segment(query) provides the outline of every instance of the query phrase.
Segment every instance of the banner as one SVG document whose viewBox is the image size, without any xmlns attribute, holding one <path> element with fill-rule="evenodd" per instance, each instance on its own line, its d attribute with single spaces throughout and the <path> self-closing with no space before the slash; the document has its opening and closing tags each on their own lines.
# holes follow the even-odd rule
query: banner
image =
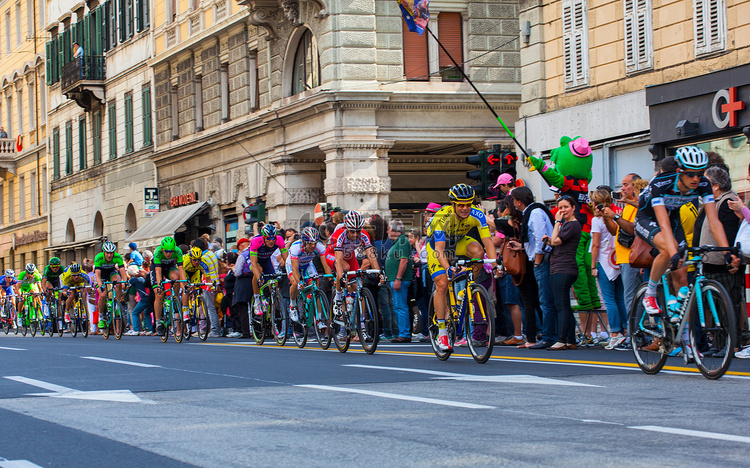
<svg viewBox="0 0 750 468">
<path fill-rule="evenodd" d="M 403 16 L 408 27 L 411 32 L 418 32 L 421 36 L 427 27 L 427 25 L 429 18 L 429 0 L 413 0 L 413 6 L 410 0 L 397 0 L 401 9 Z"/>
</svg>

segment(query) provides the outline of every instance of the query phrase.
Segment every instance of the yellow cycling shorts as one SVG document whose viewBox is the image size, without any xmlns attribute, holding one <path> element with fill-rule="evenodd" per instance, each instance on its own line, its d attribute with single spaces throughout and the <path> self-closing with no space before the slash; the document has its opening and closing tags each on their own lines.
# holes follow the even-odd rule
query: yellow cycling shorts
<svg viewBox="0 0 750 468">
<path fill-rule="evenodd" d="M 447 244 L 444 251 L 447 258 L 450 260 L 459 256 L 466 256 L 466 250 L 468 245 L 473 242 L 479 242 L 473 238 L 468 236 L 465 236 L 452 247 Z M 431 246 L 429 241 L 426 246 L 427 254 L 427 263 L 430 274 L 433 279 L 438 276 L 446 273 L 445 270 L 438 260 L 435 250 Z"/>
</svg>

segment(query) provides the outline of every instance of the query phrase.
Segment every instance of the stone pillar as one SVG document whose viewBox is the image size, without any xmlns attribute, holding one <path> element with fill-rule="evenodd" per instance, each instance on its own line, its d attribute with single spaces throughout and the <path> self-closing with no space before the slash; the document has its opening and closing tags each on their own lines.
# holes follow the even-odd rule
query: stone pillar
<svg viewBox="0 0 750 468">
<path fill-rule="evenodd" d="M 320 169 L 321 158 L 314 158 L 308 159 L 301 157 L 286 155 L 280 155 L 272 158 L 272 174 L 269 178 L 266 198 L 266 221 L 279 221 L 283 228 L 292 228 L 299 229 L 305 222 L 314 220 L 314 209 L 316 204 L 325 201 L 322 185 L 323 174 Z"/>
<path fill-rule="evenodd" d="M 391 186 L 391 182 L 388 171 L 388 150 L 394 145 L 394 141 L 386 140 L 374 140 L 372 141 L 336 141 L 320 146 L 321 150 L 326 153 L 326 178 L 324 184 L 324 191 L 328 202 L 335 206 L 339 206 L 346 210 L 356 210 L 370 214 L 379 214 L 385 217 L 389 212 L 389 198 Z"/>
</svg>

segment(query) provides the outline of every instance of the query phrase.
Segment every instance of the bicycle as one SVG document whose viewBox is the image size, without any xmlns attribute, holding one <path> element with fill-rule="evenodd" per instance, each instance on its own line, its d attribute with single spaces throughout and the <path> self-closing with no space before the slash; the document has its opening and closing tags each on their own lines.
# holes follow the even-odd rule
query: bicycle
<svg viewBox="0 0 750 468">
<path fill-rule="evenodd" d="M 284 303 L 279 290 L 278 281 L 286 275 L 274 273 L 262 275 L 261 279 L 263 283 L 260 288 L 261 304 L 261 308 L 263 312 L 259 317 L 254 314 L 254 308 L 252 303 L 250 308 L 252 333 L 257 345 L 261 345 L 265 342 L 266 332 L 270 329 L 275 340 L 279 346 L 284 346 L 287 340 L 288 326 L 287 315 L 284 309 Z"/>
<path fill-rule="evenodd" d="M 69 313 L 70 321 L 67 328 L 74 339 L 80 331 L 84 338 L 88 337 L 90 327 L 86 304 L 85 304 L 82 296 L 79 291 L 86 288 L 85 286 L 76 286 L 72 287 L 67 287 L 71 294 L 74 294 L 74 301 L 72 309 Z"/>
<path fill-rule="evenodd" d="M 299 348 L 303 348 L 306 344 L 308 336 L 308 327 L 313 327 L 319 344 L 324 350 L 329 348 L 331 341 L 329 318 L 329 306 L 327 298 L 318 287 L 318 279 L 322 277 L 332 278 L 335 275 L 323 275 L 318 274 L 304 277 L 300 284 L 306 284 L 300 291 L 297 299 L 298 321 L 290 323 L 293 339 Z"/>
<path fill-rule="evenodd" d="M 182 343 L 184 336 L 184 328 L 181 309 L 181 294 L 173 295 L 172 283 L 187 283 L 189 280 L 162 280 L 161 287 L 164 293 L 164 299 L 162 309 L 162 316 L 160 323 L 164 326 L 165 330 L 164 335 L 160 336 L 161 342 L 167 342 L 171 328 L 175 342 Z"/>
<path fill-rule="evenodd" d="M 191 337 L 192 326 L 197 327 L 197 332 L 198 336 L 201 341 L 206 341 L 210 330 L 210 319 L 207 312 L 206 305 L 201 292 L 204 289 L 213 288 L 217 287 L 215 283 L 202 283 L 193 283 L 186 286 L 188 297 L 189 320 L 184 325 L 184 339 L 188 341 Z"/>
<path fill-rule="evenodd" d="M 497 261 L 488 259 L 451 260 L 451 266 L 468 266 L 467 270 L 459 273 L 450 279 L 447 295 L 447 307 L 445 319 L 445 324 L 452 349 L 460 336 L 465 337 L 472 356 L 476 362 L 482 364 L 487 362 L 493 350 L 495 334 L 495 312 L 487 291 L 481 284 L 475 283 L 473 269 L 474 265 L 481 265 Z M 452 350 L 443 351 L 438 344 L 439 329 L 434 309 L 434 299 L 436 290 L 434 288 L 429 302 L 428 317 L 430 340 L 434 353 L 439 360 L 444 361 L 450 357 Z M 480 347 L 485 350 L 480 353 Z M 465 285 L 460 284 L 465 281 Z"/>
<path fill-rule="evenodd" d="M 49 316 L 49 320 L 51 323 L 50 332 L 50 336 L 52 336 L 56 328 L 59 336 L 63 335 L 65 326 L 64 321 L 64 314 L 63 312 L 64 306 L 59 299 L 59 291 L 63 288 L 56 288 L 52 289 L 48 289 L 45 295 L 46 299 Z"/>
<path fill-rule="evenodd" d="M 38 303 L 38 297 L 43 293 L 29 292 L 22 294 L 22 333 L 24 337 L 29 330 L 33 338 L 36 334 L 37 330 L 41 330 L 40 322 L 43 320 L 41 312 L 41 304 Z"/>
<path fill-rule="evenodd" d="M 3 303 L 0 309 L 2 316 L 0 322 L 2 326 L 3 330 L 6 335 L 9 333 L 11 328 L 13 329 L 15 334 L 17 335 L 18 331 L 16 324 L 16 313 L 15 306 L 13 303 L 14 296 L 5 295 L 3 298 Z"/>
<path fill-rule="evenodd" d="M 99 318 L 107 324 L 102 330 L 102 334 L 107 340 L 112 332 L 117 340 L 120 340 L 124 331 L 125 323 L 125 319 L 121 307 L 120 302 L 117 298 L 113 287 L 109 289 L 109 285 L 113 286 L 117 284 L 127 284 L 127 281 L 106 281 L 101 283 L 106 290 L 105 311 L 100 311 Z"/>
<path fill-rule="evenodd" d="M 647 315 L 642 304 L 647 284 L 642 284 L 636 291 L 628 318 L 629 333 L 635 358 L 641 370 L 647 374 L 656 374 L 663 368 L 669 355 L 680 345 L 683 349 L 683 358 L 686 364 L 690 361 L 682 335 L 687 326 L 689 337 L 689 344 L 695 364 L 707 379 L 718 379 L 728 370 L 733 356 L 737 338 L 735 313 L 727 291 L 719 282 L 704 277 L 702 255 L 711 252 L 730 252 L 739 256 L 737 247 L 702 246 L 686 249 L 688 257 L 682 266 L 693 265 L 697 268 L 692 282 L 688 287 L 687 296 L 681 301 L 670 292 L 669 284 L 670 268 L 666 271 L 657 287 L 657 301 L 662 311 L 660 315 Z"/>
<path fill-rule="evenodd" d="M 355 284 L 356 288 L 353 294 L 346 292 L 343 306 L 345 309 L 339 318 L 334 317 L 331 322 L 333 340 L 338 350 L 342 353 L 346 352 L 350 345 L 353 330 L 355 330 L 360 343 L 367 354 L 372 354 L 376 351 L 379 340 L 379 317 L 374 298 L 369 290 L 364 287 L 362 279 L 367 274 L 383 275 L 380 270 L 370 269 L 345 272 L 347 277 L 354 277 L 350 280 L 346 280 L 345 288 Z"/>
</svg>

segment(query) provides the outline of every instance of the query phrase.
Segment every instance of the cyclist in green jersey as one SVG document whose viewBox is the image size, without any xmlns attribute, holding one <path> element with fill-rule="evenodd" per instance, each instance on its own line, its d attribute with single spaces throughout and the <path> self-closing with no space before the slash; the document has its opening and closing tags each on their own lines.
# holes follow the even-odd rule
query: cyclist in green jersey
<svg viewBox="0 0 750 468">
<path fill-rule="evenodd" d="M 177 246 L 174 237 L 168 236 L 162 239 L 160 246 L 155 251 L 152 265 L 151 280 L 156 297 L 154 307 L 155 316 L 157 323 L 157 327 L 156 331 L 159 336 L 163 336 L 166 330 L 161 320 L 164 295 L 161 287 L 161 283 L 163 279 L 178 280 L 185 280 L 186 278 L 182 263 L 184 258 L 183 253 Z M 179 294 L 181 283 L 174 283 L 172 286 L 176 294 Z"/>
<path fill-rule="evenodd" d="M 110 241 L 106 241 L 102 247 L 103 251 L 96 255 L 94 262 L 96 284 L 102 293 L 106 290 L 102 282 L 115 282 L 127 277 L 126 273 L 124 261 L 121 255 L 116 252 L 116 245 Z M 101 311 L 105 310 L 106 304 L 106 293 L 100 295 L 97 307 L 100 313 L 100 318 L 97 324 L 98 328 L 104 328 L 109 325 L 102 319 Z M 115 288 L 117 300 L 122 302 L 122 284 L 116 284 Z"/>
</svg>

